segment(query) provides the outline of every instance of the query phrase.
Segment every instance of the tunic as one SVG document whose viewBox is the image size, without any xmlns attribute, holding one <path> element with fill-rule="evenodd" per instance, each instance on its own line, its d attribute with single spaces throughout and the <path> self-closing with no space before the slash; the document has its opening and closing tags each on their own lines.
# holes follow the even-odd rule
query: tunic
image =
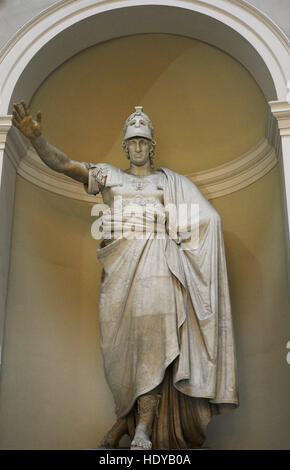
<svg viewBox="0 0 290 470">
<path fill-rule="evenodd" d="M 158 413 L 155 417 L 151 439 L 153 449 L 178 449 L 200 447 L 205 439 L 205 430 L 211 416 L 238 406 L 237 374 L 231 312 L 221 220 L 220 216 L 199 190 L 189 179 L 166 168 L 161 168 L 151 175 L 138 178 L 108 164 L 82 164 L 88 168 L 88 184 L 84 187 L 89 194 L 101 193 L 106 207 L 99 226 L 103 230 L 104 240 L 97 249 L 98 257 L 103 267 L 99 305 L 101 344 L 106 378 L 115 400 L 117 417 L 126 417 L 130 438 L 134 436 L 136 421 L 136 401 L 139 396 L 161 384 L 161 397 Z M 43 137 L 33 138 L 33 145 L 44 160 L 47 153 L 58 154 L 62 153 L 48 144 Z M 198 217 L 192 217 L 191 211 L 184 213 L 184 206 L 188 207 L 193 204 L 198 207 Z"/>
<path fill-rule="evenodd" d="M 115 400 L 117 417 L 129 416 L 139 396 L 153 389 L 158 385 L 169 381 L 174 393 L 193 399 L 198 410 L 200 429 L 204 430 L 212 413 L 218 413 L 238 404 L 233 336 L 220 216 L 190 180 L 167 169 L 160 169 L 154 174 L 143 177 L 136 177 L 108 164 L 88 164 L 89 172 L 87 192 L 93 194 L 102 193 L 103 199 L 110 209 L 110 213 L 103 215 L 102 225 L 105 234 L 111 232 L 111 239 L 102 243 L 97 251 L 103 270 L 99 308 L 101 343 L 106 378 Z M 197 245 L 188 245 L 188 234 L 191 229 L 180 227 L 174 231 L 174 240 L 169 234 L 177 223 L 179 208 L 168 228 L 168 213 L 163 209 L 170 204 L 179 205 L 188 201 L 199 205 L 199 239 Z"/>
</svg>

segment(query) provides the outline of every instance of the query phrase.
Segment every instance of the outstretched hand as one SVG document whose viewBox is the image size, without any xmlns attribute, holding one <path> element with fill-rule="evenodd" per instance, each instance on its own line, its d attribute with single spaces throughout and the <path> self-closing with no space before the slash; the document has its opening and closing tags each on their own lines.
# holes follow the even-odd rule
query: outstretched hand
<svg viewBox="0 0 290 470">
<path fill-rule="evenodd" d="M 22 133 L 24 135 L 29 138 L 38 136 L 41 132 L 41 112 L 37 112 L 36 121 L 32 119 L 29 109 L 24 101 L 21 101 L 21 105 L 14 104 L 13 114 L 13 118 L 12 122 Z"/>
</svg>

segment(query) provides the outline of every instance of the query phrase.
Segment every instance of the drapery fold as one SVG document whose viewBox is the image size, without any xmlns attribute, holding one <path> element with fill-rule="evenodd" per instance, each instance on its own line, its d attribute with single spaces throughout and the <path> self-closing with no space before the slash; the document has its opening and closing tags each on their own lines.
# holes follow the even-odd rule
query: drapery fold
<svg viewBox="0 0 290 470">
<path fill-rule="evenodd" d="M 186 241 L 188 235 L 180 236 L 178 258 L 168 245 L 166 252 L 168 264 L 174 272 L 181 271 L 179 279 L 182 284 L 185 276 L 184 287 L 188 295 L 187 320 L 183 326 L 189 329 L 189 334 L 192 340 L 191 345 L 197 337 L 194 327 L 196 322 L 200 336 L 199 348 L 204 354 L 199 362 L 196 355 L 189 357 L 192 379 L 186 384 L 175 382 L 176 387 L 182 392 L 192 396 L 205 397 L 210 398 L 212 403 L 220 403 L 232 405 L 238 405 L 238 393 L 236 363 L 233 330 L 224 245 L 221 219 L 218 213 L 202 194 L 198 188 L 187 178 L 172 171 L 164 168 L 163 172 L 166 176 L 166 182 L 164 186 L 164 205 L 172 204 L 176 205 L 176 220 L 171 221 L 172 225 L 178 226 L 178 211 L 182 204 L 197 204 L 199 211 L 199 237 L 198 244 L 194 233 L 194 247 L 191 249 L 191 242 Z M 196 375 L 200 376 L 199 381 L 195 380 Z M 189 219 L 187 227 L 192 223 Z M 202 368 L 202 374 L 197 371 Z"/>
<path fill-rule="evenodd" d="M 189 179 L 162 167 L 159 171 L 159 185 L 163 190 L 165 208 L 169 205 L 176 207 L 170 217 L 168 231 L 162 239 L 155 238 L 133 239 L 120 238 L 98 249 L 98 256 L 103 266 L 103 272 L 99 308 L 102 350 L 106 378 L 114 397 L 117 417 L 127 417 L 129 429 L 133 432 L 136 418 L 136 401 L 139 396 L 152 390 L 161 383 L 162 395 L 158 416 L 154 422 L 152 441 L 154 448 L 178 448 L 199 447 L 204 440 L 204 431 L 212 415 L 237 406 L 238 400 L 235 351 L 221 219 L 218 213 Z M 199 217 L 185 219 L 181 209 L 192 204 L 197 205 Z M 119 169 L 118 178 L 122 176 Z"/>
</svg>

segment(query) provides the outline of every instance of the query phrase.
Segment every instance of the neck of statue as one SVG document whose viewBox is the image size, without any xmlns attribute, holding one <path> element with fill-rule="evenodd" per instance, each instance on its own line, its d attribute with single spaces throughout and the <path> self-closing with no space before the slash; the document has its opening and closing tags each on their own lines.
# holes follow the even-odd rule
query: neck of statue
<svg viewBox="0 0 290 470">
<path fill-rule="evenodd" d="M 134 165 L 131 161 L 130 165 L 130 169 L 126 171 L 132 175 L 139 176 L 146 176 L 154 173 L 154 172 L 151 167 L 150 162 L 151 161 L 147 161 L 144 165 L 140 166 Z"/>
</svg>

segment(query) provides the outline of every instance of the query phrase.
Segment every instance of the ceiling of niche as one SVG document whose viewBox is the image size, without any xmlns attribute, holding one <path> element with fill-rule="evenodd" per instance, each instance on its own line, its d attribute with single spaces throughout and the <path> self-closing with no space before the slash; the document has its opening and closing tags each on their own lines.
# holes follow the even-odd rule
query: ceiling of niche
<svg viewBox="0 0 290 470">
<path fill-rule="evenodd" d="M 155 138 L 157 142 L 156 166 L 164 166 L 184 174 L 210 169 L 233 160 L 251 149 L 265 136 L 265 129 L 267 105 L 260 89 L 248 71 L 236 60 L 214 47 L 200 41 L 179 36 L 163 34 L 142 34 L 108 41 L 85 50 L 70 59 L 53 72 L 42 84 L 32 98 L 31 107 L 33 114 L 41 109 L 43 116 L 43 133 L 51 143 L 65 151 L 72 159 L 93 162 L 107 162 L 125 169 L 128 165 L 122 149 L 122 129 L 126 118 L 133 110 L 135 105 L 143 105 L 145 111 L 152 119 L 155 129 Z"/>
</svg>

